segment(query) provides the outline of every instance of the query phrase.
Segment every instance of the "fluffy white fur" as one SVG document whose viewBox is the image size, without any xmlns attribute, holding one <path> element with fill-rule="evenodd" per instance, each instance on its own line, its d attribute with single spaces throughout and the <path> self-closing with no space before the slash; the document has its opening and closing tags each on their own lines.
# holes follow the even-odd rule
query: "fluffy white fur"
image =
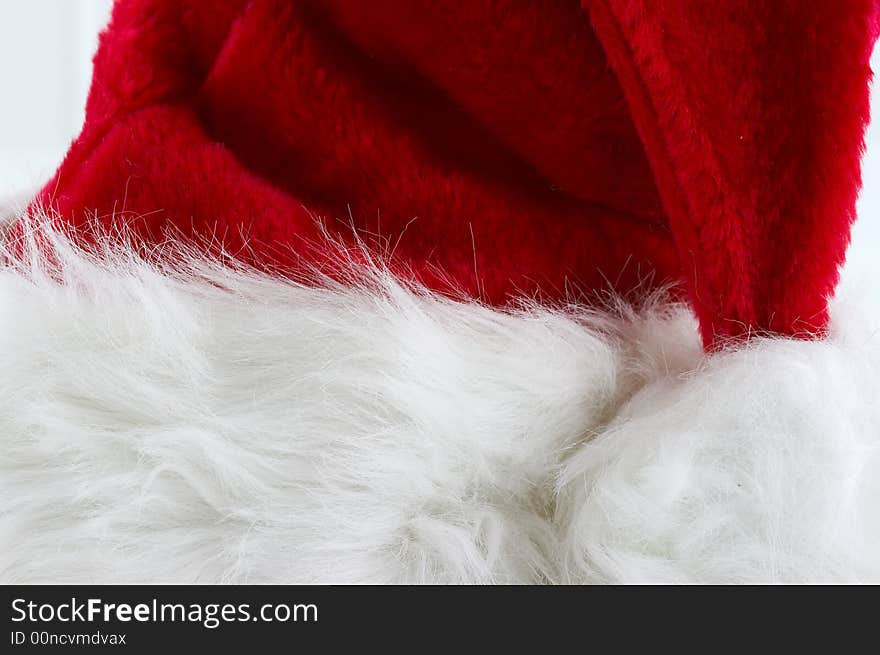
<svg viewBox="0 0 880 655">
<path fill-rule="evenodd" d="M 143 258 L 130 247 L 106 245 L 85 253 L 42 222 L 26 240 L 7 243 L 0 281 L 0 580 L 6 582 L 449 582 L 453 583 L 879 581 L 880 565 L 880 323 L 836 305 L 833 333 L 827 341 L 757 340 L 748 347 L 705 357 L 688 310 L 659 300 L 638 311 L 527 307 L 509 313 L 440 297 L 399 283 L 378 264 L 342 283 L 307 286 L 183 253 Z"/>
</svg>

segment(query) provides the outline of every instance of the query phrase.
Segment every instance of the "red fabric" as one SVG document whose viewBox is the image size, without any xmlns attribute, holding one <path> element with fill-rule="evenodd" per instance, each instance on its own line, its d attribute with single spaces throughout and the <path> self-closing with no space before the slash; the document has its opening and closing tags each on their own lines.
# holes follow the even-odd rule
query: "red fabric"
<svg viewBox="0 0 880 655">
<path fill-rule="evenodd" d="M 314 216 L 322 216 L 329 229 L 352 241 L 352 224 L 364 240 L 385 247 L 425 283 L 442 289 L 449 281 L 496 305 L 522 293 L 552 300 L 613 287 L 624 293 L 678 280 L 696 310 L 706 345 L 755 330 L 804 335 L 821 332 L 854 215 L 862 134 L 868 117 L 868 59 L 878 29 L 873 0 L 740 2 L 735 0 L 654 0 L 516 1 L 338 0 L 287 2 L 280 0 L 119 0 L 98 49 L 84 130 L 37 200 L 78 225 L 92 219 L 131 224 L 147 242 L 163 238 L 163 228 L 173 226 L 187 235 L 213 236 L 232 252 L 256 262 L 298 267 L 327 255 L 307 245 L 321 240 Z"/>
</svg>

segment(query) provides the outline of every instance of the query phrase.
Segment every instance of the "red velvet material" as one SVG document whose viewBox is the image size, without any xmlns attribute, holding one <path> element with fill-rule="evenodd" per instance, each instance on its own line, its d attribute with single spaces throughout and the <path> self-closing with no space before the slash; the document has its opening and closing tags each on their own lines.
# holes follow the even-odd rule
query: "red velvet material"
<svg viewBox="0 0 880 655">
<path fill-rule="evenodd" d="M 248 1 L 119 0 L 99 47 L 85 125 L 59 170 L 37 199 L 77 225 L 92 219 L 130 224 L 148 243 L 162 238 L 168 225 L 188 236 L 209 236 L 245 260 L 300 268 L 329 255 L 313 245 L 322 239 L 315 215 L 344 240 L 360 239 L 387 249 L 422 281 L 443 291 L 451 283 L 493 304 L 525 294 L 552 300 L 613 288 L 624 294 L 677 280 L 693 305 L 706 345 L 758 330 L 800 335 L 821 333 L 854 216 L 862 134 L 868 118 L 868 60 L 878 26 L 873 0 L 740 2 L 735 0 L 625 0 L 545 1 L 400 0 Z"/>
</svg>

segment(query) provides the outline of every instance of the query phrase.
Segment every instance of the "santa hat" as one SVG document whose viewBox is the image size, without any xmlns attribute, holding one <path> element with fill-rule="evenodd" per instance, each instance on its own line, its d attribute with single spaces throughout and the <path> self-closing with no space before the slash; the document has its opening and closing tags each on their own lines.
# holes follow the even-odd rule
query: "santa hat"
<svg viewBox="0 0 880 655">
<path fill-rule="evenodd" d="M 0 348 L 7 369 L 0 427 L 6 460 L 0 480 L 7 502 L 0 569 L 7 580 L 468 582 L 877 580 L 880 574 L 880 338 L 857 307 L 829 326 L 829 306 L 853 222 L 877 12 L 874 1 L 743 4 L 720 1 L 450 2 L 320 2 L 119 0 L 97 53 L 85 125 L 56 174 L 6 232 L 0 298 L 7 320 Z"/>
</svg>

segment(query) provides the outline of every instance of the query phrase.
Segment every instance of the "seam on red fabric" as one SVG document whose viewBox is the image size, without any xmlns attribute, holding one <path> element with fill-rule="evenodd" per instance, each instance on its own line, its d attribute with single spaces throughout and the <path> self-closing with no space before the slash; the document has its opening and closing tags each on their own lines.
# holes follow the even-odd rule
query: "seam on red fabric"
<svg viewBox="0 0 880 655">
<path fill-rule="evenodd" d="M 692 235 L 696 240 L 696 231 L 690 220 L 691 209 L 675 166 L 668 149 L 668 145 L 661 132 L 658 112 L 645 82 L 639 71 L 634 54 L 614 13 L 605 0 L 583 0 L 584 4 L 590 3 L 594 6 L 600 6 L 603 13 L 602 19 L 614 33 L 614 40 L 621 48 L 624 54 L 622 63 L 627 67 L 633 79 L 636 83 L 642 106 L 647 109 L 653 134 L 647 135 L 657 146 L 664 161 L 658 163 L 667 169 L 669 178 L 674 184 L 675 204 L 682 208 L 677 212 L 670 212 L 681 214 L 680 218 L 685 219 Z"/>
</svg>

